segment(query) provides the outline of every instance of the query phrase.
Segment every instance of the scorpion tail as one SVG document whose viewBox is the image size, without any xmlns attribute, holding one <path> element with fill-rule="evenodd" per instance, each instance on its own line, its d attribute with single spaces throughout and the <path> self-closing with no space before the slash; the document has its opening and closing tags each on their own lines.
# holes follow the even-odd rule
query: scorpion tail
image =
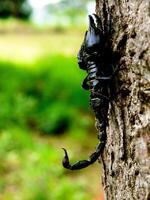
<svg viewBox="0 0 150 200">
<path fill-rule="evenodd" d="M 89 159 L 88 160 L 84 160 L 78 161 L 74 164 L 72 165 L 70 164 L 68 155 L 66 149 L 62 148 L 63 149 L 65 153 L 64 157 L 62 161 L 62 163 L 64 167 L 65 168 L 71 170 L 77 170 L 88 167 L 88 166 L 92 164 L 98 159 L 102 152 L 104 147 L 104 142 L 100 142 L 97 146 L 96 151 L 90 155 Z"/>
</svg>

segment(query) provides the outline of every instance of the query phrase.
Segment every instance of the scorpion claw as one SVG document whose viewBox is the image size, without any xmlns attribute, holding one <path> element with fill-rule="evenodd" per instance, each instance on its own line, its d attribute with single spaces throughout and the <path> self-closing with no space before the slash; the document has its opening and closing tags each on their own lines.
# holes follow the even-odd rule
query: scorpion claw
<svg viewBox="0 0 150 200">
<path fill-rule="evenodd" d="M 97 14 L 93 13 L 94 18 L 95 17 L 97 29 L 98 28 L 98 26 L 103 33 L 103 27 L 102 22 Z"/>
<path fill-rule="evenodd" d="M 93 14 L 94 18 L 95 16 L 96 22 L 97 24 L 101 23 L 101 21 L 99 17 L 94 13 Z"/>
<path fill-rule="evenodd" d="M 93 17 L 90 15 L 89 16 L 89 28 L 86 35 L 85 36 L 85 42 L 84 40 L 85 44 L 85 48 L 89 49 L 93 49 L 95 46 L 99 46 L 101 42 L 100 39 L 101 41 L 100 36 L 100 32 L 97 26 L 94 21 Z"/>
<path fill-rule="evenodd" d="M 90 14 L 89 16 L 89 28 L 90 30 L 92 26 L 93 29 L 97 28 L 95 26 L 95 23 L 93 18 Z"/>
</svg>

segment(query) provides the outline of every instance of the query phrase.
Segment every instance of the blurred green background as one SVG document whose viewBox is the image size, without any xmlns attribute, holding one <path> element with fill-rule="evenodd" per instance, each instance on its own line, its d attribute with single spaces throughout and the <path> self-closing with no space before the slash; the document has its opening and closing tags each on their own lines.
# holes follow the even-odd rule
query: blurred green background
<svg viewBox="0 0 150 200">
<path fill-rule="evenodd" d="M 63 199 L 68 200 L 102 200 L 103 197 L 100 186 L 99 164 L 96 164 L 84 170 L 73 172 L 66 170 L 62 167 L 61 162 L 63 155 L 62 147 L 67 148 L 72 162 L 81 159 L 86 159 L 93 150 L 97 142 L 96 131 L 94 125 L 94 117 L 89 107 L 89 93 L 81 88 L 81 83 L 87 74 L 78 68 L 76 56 L 82 42 L 87 25 L 86 18 L 88 11 L 91 12 L 94 1 L 85 0 L 77 1 L 61 0 L 63 1 L 39 0 L 32 0 L 28 1 L 22 0 L 0 0 L 0 106 L 0 176 L 0 200 L 59 200 Z"/>
</svg>

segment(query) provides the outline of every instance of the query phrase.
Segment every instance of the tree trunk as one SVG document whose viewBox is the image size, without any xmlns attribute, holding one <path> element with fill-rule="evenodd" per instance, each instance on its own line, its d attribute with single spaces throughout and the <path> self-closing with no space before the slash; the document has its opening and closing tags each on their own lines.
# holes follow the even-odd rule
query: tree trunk
<svg viewBox="0 0 150 200">
<path fill-rule="evenodd" d="M 121 66 L 117 75 L 118 81 L 117 89 L 124 88 L 118 95 L 116 99 L 110 103 L 109 114 L 109 124 L 107 130 L 107 141 L 102 158 L 104 168 L 103 179 L 103 184 L 105 192 L 105 199 L 110 200 L 121 200 L 125 199 L 130 200 L 134 199 L 137 200 L 146 200 L 150 199 L 150 156 L 149 158 L 150 150 L 150 116 L 150 0 L 96 0 L 96 12 L 106 24 L 107 21 L 104 10 L 110 15 L 113 23 L 112 47 L 113 51 L 119 50 L 121 54 L 121 57 L 116 64 Z"/>
</svg>

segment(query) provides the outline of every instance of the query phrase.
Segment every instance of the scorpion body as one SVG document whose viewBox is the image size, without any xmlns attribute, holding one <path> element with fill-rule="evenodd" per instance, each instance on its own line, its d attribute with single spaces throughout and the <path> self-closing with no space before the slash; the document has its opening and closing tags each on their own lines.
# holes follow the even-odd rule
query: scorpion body
<svg viewBox="0 0 150 200">
<path fill-rule="evenodd" d="M 63 148 L 65 155 L 62 163 L 64 167 L 71 170 L 75 170 L 84 168 L 90 165 L 96 161 L 102 153 L 107 139 L 106 129 L 108 122 L 108 115 L 109 103 L 114 91 L 113 92 L 114 73 L 115 73 L 113 68 L 110 64 L 109 48 L 106 44 L 107 37 L 106 30 L 102 29 L 102 24 L 100 19 L 95 13 L 94 15 L 96 20 L 95 24 L 94 18 L 89 14 L 89 27 L 88 31 L 86 31 L 84 40 L 80 50 L 78 54 L 78 62 L 79 66 L 82 70 L 86 70 L 88 75 L 84 80 L 82 86 L 85 89 L 90 91 L 90 104 L 93 110 L 98 121 L 98 126 L 99 131 L 98 135 L 99 143 L 96 148 L 95 152 L 90 155 L 88 160 L 84 160 L 78 161 L 72 165 L 70 164 L 68 155 L 66 149 Z M 100 29 L 98 26 L 99 23 Z"/>
</svg>

